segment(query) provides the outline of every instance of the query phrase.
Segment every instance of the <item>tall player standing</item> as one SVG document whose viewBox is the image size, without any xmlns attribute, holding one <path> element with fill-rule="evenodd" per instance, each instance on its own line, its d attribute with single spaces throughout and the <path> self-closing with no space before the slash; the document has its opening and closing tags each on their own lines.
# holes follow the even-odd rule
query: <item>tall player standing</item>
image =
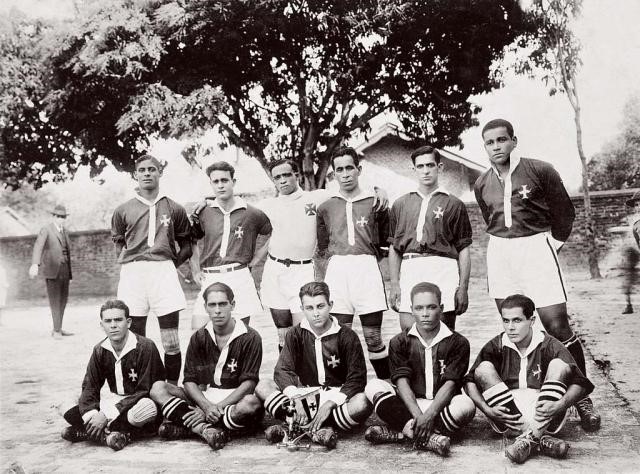
<svg viewBox="0 0 640 474">
<path fill-rule="evenodd" d="M 582 373 L 586 374 L 585 357 L 579 340 L 570 327 L 567 311 L 565 286 L 558 259 L 557 252 L 569 237 L 575 216 L 575 210 L 559 175 L 551 165 L 543 161 L 520 157 L 516 152 L 517 140 L 511 123 L 501 118 L 489 121 L 483 128 L 482 133 L 485 148 L 492 167 L 482 174 L 475 183 L 475 195 L 490 235 L 487 251 L 487 274 L 490 296 L 495 299 L 497 307 L 501 309 L 502 301 L 511 294 L 525 294 L 533 300 L 545 330 L 564 344 L 572 355 Z M 575 404 L 585 431 L 599 430 L 601 418 L 594 409 L 591 399 L 586 397 Z"/>
<path fill-rule="evenodd" d="M 164 359 L 168 382 L 177 385 L 182 363 L 178 333 L 179 311 L 186 307 L 186 300 L 175 269 L 191 256 L 190 227 L 186 211 L 183 207 L 160 192 L 159 182 L 163 172 L 160 162 L 152 155 L 144 155 L 136 160 L 134 176 L 138 183 L 138 187 L 133 198 L 117 207 L 112 217 L 112 235 L 121 268 L 117 297 L 129 306 L 131 315 L 131 331 L 144 337 L 146 330 L 146 322 L 149 311 L 157 315 L 165 354 Z"/>
</svg>

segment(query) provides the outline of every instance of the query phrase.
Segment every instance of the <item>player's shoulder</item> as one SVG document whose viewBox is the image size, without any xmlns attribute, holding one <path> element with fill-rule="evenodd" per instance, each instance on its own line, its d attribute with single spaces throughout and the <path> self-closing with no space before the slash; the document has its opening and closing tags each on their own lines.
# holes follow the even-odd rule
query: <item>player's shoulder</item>
<svg viewBox="0 0 640 474">
<path fill-rule="evenodd" d="M 537 172 L 546 172 L 555 171 L 555 169 L 551 163 L 547 161 L 533 158 L 522 157 L 519 162 L 523 164 L 528 168 L 532 169 Z"/>
<path fill-rule="evenodd" d="M 456 331 L 452 331 L 451 335 L 449 336 L 451 339 L 451 344 L 459 347 L 462 346 L 470 346 L 469 340 L 463 335 Z"/>
<path fill-rule="evenodd" d="M 184 206 L 172 199 L 166 196 L 164 198 L 168 203 L 171 209 L 175 211 L 181 211 L 186 213 L 186 210 Z"/>
<path fill-rule="evenodd" d="M 246 206 L 246 211 L 248 215 L 256 217 L 261 217 L 266 216 L 265 212 L 259 207 L 253 204 L 247 203 Z"/>
<path fill-rule="evenodd" d="M 138 202 L 140 202 L 135 198 L 131 198 L 121 203 L 115 208 L 114 213 L 121 213 L 125 211 L 126 209 L 130 208 Z"/>
<path fill-rule="evenodd" d="M 495 173 L 491 167 L 489 167 L 489 168 L 480 174 L 476 180 L 474 184 L 474 189 L 477 189 L 481 187 L 487 182 L 491 175 L 491 173 Z"/>
<path fill-rule="evenodd" d="M 392 337 L 390 341 L 390 346 L 392 343 L 395 347 L 396 346 L 408 343 L 409 341 L 409 332 L 410 328 L 408 328 L 403 330 L 399 333 Z"/>
<path fill-rule="evenodd" d="M 139 335 L 132 333 L 133 335 L 137 340 L 136 344 L 138 348 L 145 350 L 151 349 L 152 348 L 156 348 L 154 341 L 144 336 Z"/>
<path fill-rule="evenodd" d="M 402 195 L 395 200 L 392 206 L 395 209 L 400 208 L 410 203 L 416 198 L 417 194 L 415 191 L 411 191 Z"/>
<path fill-rule="evenodd" d="M 260 335 L 257 330 L 250 326 L 245 326 L 246 328 L 246 333 L 241 336 L 244 338 L 250 341 L 257 341 L 261 343 L 262 340 Z M 244 322 L 240 321 L 240 324 L 244 324 Z"/>
</svg>

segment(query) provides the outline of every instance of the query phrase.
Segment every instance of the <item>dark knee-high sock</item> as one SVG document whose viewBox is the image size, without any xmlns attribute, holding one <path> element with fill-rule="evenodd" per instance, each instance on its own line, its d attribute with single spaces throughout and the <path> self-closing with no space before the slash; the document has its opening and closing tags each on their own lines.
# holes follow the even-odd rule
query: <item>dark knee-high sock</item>
<svg viewBox="0 0 640 474">
<path fill-rule="evenodd" d="M 177 397 L 173 397 L 162 405 L 161 410 L 164 417 L 168 420 L 177 424 L 184 426 L 183 418 L 186 413 L 192 410 L 187 403 L 187 402 Z M 201 423 L 191 429 L 194 433 L 201 434 L 204 429 L 209 426 L 207 423 Z"/>
<path fill-rule="evenodd" d="M 586 365 L 584 353 L 581 343 L 579 339 L 574 332 L 568 340 L 562 341 L 563 345 L 567 348 L 575 360 L 576 364 L 586 378 Z"/>
<path fill-rule="evenodd" d="M 386 392 L 376 396 L 373 401 L 374 410 L 377 415 L 394 430 L 401 432 L 408 421 L 412 418 L 411 414 L 406 407 L 403 401 L 396 395 L 390 392 Z"/>
<path fill-rule="evenodd" d="M 84 422 L 80 413 L 78 404 L 65 412 L 63 416 L 68 423 L 73 426 L 84 427 Z"/>
<path fill-rule="evenodd" d="M 274 392 L 265 399 L 264 405 L 267 412 L 272 416 L 277 419 L 284 421 L 286 420 L 287 412 L 289 407 L 291 403 L 291 399 L 279 391 Z"/>
<path fill-rule="evenodd" d="M 173 381 L 177 381 L 179 379 L 182 361 L 181 353 L 179 352 L 176 354 L 164 354 L 164 361 L 166 372 L 167 380 Z"/>
</svg>

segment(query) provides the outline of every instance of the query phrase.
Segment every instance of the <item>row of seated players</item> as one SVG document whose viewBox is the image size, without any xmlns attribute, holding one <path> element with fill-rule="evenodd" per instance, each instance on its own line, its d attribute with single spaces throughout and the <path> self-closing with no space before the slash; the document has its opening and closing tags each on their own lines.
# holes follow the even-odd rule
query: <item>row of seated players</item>
<svg viewBox="0 0 640 474">
<path fill-rule="evenodd" d="M 238 435 L 260 426 L 265 410 L 277 420 L 295 419 L 313 441 L 330 449 L 336 447 L 336 430 L 349 430 L 364 423 L 373 410 L 386 425 L 368 426 L 364 437 L 373 444 L 412 442 L 415 449 L 432 451 L 444 456 L 449 454 L 451 437 L 472 420 L 477 406 L 487 417 L 491 428 L 499 433 L 520 434 L 505 452 L 513 462 L 523 463 L 533 452 L 563 458 L 569 447 L 566 442 L 550 435 L 561 430 L 568 408 L 589 394 L 594 387 L 578 368 L 570 353 L 559 341 L 533 327 L 535 303 L 524 295 L 508 296 L 500 309 L 504 331 L 486 343 L 469 371 L 470 342 L 441 322 L 440 288 L 430 283 L 419 283 L 411 291 L 411 309 L 416 324 L 392 338 L 389 349 L 391 380 L 367 379 L 363 349 L 357 334 L 330 315 L 332 305 L 327 284 L 313 281 L 300 288 L 300 299 L 306 319 L 289 330 L 272 379 L 259 380 L 262 352 L 261 338 L 256 331 L 230 316 L 235 302 L 232 290 L 222 282 L 210 285 L 203 295 L 211 322 L 191 335 L 185 362 L 182 388 L 165 382 L 164 368 L 154 342 L 131 332 L 128 308 L 121 300 L 110 300 L 100 309 L 101 323 L 107 337 L 93 349 L 78 404 L 63 414 L 69 425 L 61 436 L 71 442 L 90 440 L 118 450 L 137 437 L 158 433 L 163 438 L 202 437 L 214 450 L 223 447 L 232 435 Z M 274 443 L 282 440 L 286 432 L 282 423 L 267 427 L 265 438 Z M 304 404 L 292 415 L 293 400 L 306 397 Z M 100 393 L 106 379 L 109 389 L 108 397 Z"/>
</svg>

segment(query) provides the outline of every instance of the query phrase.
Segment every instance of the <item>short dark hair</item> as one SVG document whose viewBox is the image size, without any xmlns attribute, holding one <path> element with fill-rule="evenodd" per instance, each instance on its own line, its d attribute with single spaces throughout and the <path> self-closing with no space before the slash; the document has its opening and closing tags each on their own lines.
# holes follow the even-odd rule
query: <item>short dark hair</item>
<svg viewBox="0 0 640 474">
<path fill-rule="evenodd" d="M 535 305 L 533 301 L 528 297 L 524 295 L 519 294 L 511 295 L 504 299 L 500 307 L 500 314 L 504 309 L 517 308 L 521 308 L 526 319 L 530 319 L 533 315 L 535 309 Z"/>
<path fill-rule="evenodd" d="M 420 147 L 411 153 L 411 159 L 413 164 L 415 165 L 416 157 L 433 153 L 435 161 L 438 165 L 441 161 L 441 156 L 438 150 L 434 147 L 430 145 L 426 145 L 421 147 Z"/>
<path fill-rule="evenodd" d="M 234 178 L 235 172 L 235 168 L 226 161 L 219 161 L 214 163 L 207 167 L 206 171 L 206 175 L 210 178 L 211 173 L 214 171 L 224 171 L 229 172 L 232 179 Z"/>
<path fill-rule="evenodd" d="M 412 289 L 410 293 L 410 300 L 413 305 L 413 300 L 415 295 L 422 293 L 430 293 L 434 294 L 437 298 L 439 303 L 441 303 L 441 292 L 440 288 L 436 285 L 432 283 L 428 282 L 422 282 L 415 285 Z"/>
<path fill-rule="evenodd" d="M 313 281 L 306 284 L 302 286 L 299 293 L 299 297 L 302 302 L 303 296 L 308 296 L 312 297 L 319 296 L 325 296 L 327 302 L 331 301 L 330 300 L 330 291 L 328 285 L 324 282 Z"/>
<path fill-rule="evenodd" d="M 148 154 L 143 154 L 135 160 L 135 170 L 141 162 L 149 160 L 155 163 L 161 171 L 164 167 L 162 163 L 161 163 L 159 159 L 158 159 L 152 155 Z"/>
<path fill-rule="evenodd" d="M 509 121 L 502 119 L 493 119 L 485 124 L 482 129 L 481 136 L 484 137 L 485 132 L 488 130 L 504 127 L 506 128 L 507 132 L 512 139 L 514 136 L 514 130 L 513 126 Z"/>
<path fill-rule="evenodd" d="M 335 158 L 342 156 L 348 156 L 352 157 L 355 167 L 359 166 L 359 157 L 358 153 L 354 148 L 350 147 L 341 147 L 332 154 L 331 161 L 332 165 L 335 170 Z"/>
<path fill-rule="evenodd" d="M 222 292 L 226 294 L 228 299 L 229 303 L 234 303 L 234 295 L 233 291 L 229 286 L 224 283 L 220 282 L 215 282 L 207 287 L 204 291 L 202 296 L 205 304 L 207 304 L 208 294 L 214 292 Z"/>
<path fill-rule="evenodd" d="M 111 309 L 119 309 L 125 312 L 125 318 L 130 318 L 130 311 L 128 306 L 122 300 L 114 299 L 110 299 L 105 302 L 100 308 L 99 316 L 101 320 L 103 315 L 104 311 Z"/>
<path fill-rule="evenodd" d="M 285 165 L 287 164 L 291 166 L 291 168 L 294 173 L 298 173 L 299 172 L 299 168 L 297 164 L 294 160 L 288 159 L 279 159 L 274 161 L 269 164 L 269 172 L 272 173 L 274 168 L 278 166 Z"/>
</svg>

